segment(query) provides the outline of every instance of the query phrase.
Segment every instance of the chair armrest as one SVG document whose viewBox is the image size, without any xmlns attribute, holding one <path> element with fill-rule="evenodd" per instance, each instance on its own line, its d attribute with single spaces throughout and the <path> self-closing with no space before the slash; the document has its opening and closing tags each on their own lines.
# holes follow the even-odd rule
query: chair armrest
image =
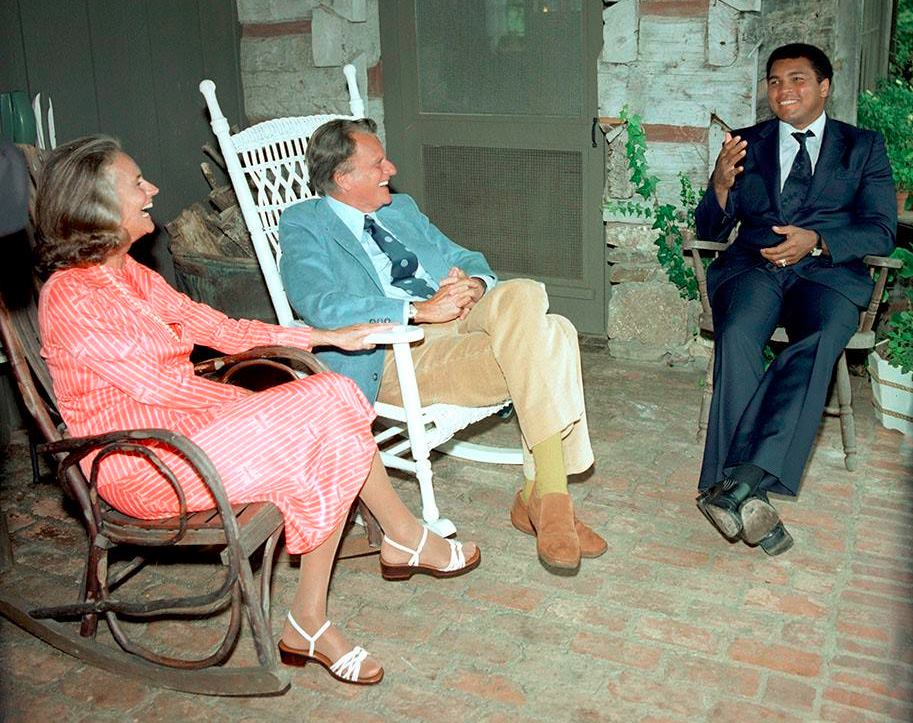
<svg viewBox="0 0 913 723">
<path fill-rule="evenodd" d="M 368 335 L 365 339 L 366 342 L 376 344 L 388 344 L 409 343 L 420 340 L 424 338 L 424 330 L 418 326 L 406 326 L 400 325 L 388 331 L 382 332 L 378 332 Z"/>
<path fill-rule="evenodd" d="M 708 293 L 704 260 L 710 254 L 715 257 L 729 246 L 729 242 L 717 242 L 685 237 L 682 244 L 682 251 L 689 259 L 697 282 L 700 302 L 702 309 L 702 319 L 709 319 L 712 314 Z M 708 252 L 703 257 L 702 252 Z M 702 322 L 702 327 L 706 326 Z"/>
<path fill-rule="evenodd" d="M 863 262 L 868 266 L 896 269 L 902 268 L 903 262 L 899 259 L 880 256 L 868 255 L 863 258 Z"/>
<path fill-rule="evenodd" d="M 718 242 L 695 239 L 685 239 L 682 244 L 682 248 L 684 251 L 701 250 L 718 253 L 723 251 L 729 246 L 729 242 Z"/>
<path fill-rule="evenodd" d="M 869 267 L 869 272 L 874 282 L 872 293 L 867 307 L 860 315 L 859 333 L 866 333 L 871 332 L 875 325 L 876 318 L 883 299 L 890 269 L 900 269 L 904 263 L 899 259 L 872 255 L 868 255 L 863 258 L 864 263 Z"/>
<path fill-rule="evenodd" d="M 261 360 L 283 359 L 301 364 L 314 373 L 328 372 L 329 368 L 314 355 L 310 352 L 295 347 L 275 346 L 258 346 L 237 354 L 218 357 L 196 364 L 194 370 L 199 375 L 203 375 L 226 371 L 226 368 L 241 362 L 254 362 Z"/>
<path fill-rule="evenodd" d="M 199 446 L 183 435 L 164 429 L 134 429 L 89 436 L 66 438 L 41 444 L 37 446 L 38 453 L 56 455 L 59 461 L 57 475 L 59 482 L 67 489 L 72 490 L 84 513 L 93 517 L 96 525 L 102 526 L 101 510 L 93 500 L 91 490 L 97 490 L 97 477 L 100 463 L 106 456 L 125 451 L 143 456 L 160 471 L 177 496 L 179 504 L 179 526 L 172 538 L 159 544 L 175 544 L 186 534 L 186 500 L 180 484 L 170 467 L 159 457 L 154 448 L 143 443 L 154 442 L 176 453 L 187 462 L 211 493 L 222 518 L 230 547 L 232 537 L 237 545 L 239 528 L 220 477 L 212 462 Z M 72 485 L 67 478 L 69 469 L 94 452 L 98 452 L 92 462 L 88 490 L 84 485 Z M 240 555 L 240 548 L 232 552 Z"/>
</svg>

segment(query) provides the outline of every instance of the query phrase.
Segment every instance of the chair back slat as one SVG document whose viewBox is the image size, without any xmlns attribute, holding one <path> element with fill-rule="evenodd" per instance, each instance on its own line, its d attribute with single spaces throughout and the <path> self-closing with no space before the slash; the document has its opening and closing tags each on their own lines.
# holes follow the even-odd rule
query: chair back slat
<svg viewBox="0 0 913 723">
<path fill-rule="evenodd" d="M 18 388 L 26 409 L 46 441 L 56 441 L 63 437 L 49 373 L 40 352 L 40 338 L 38 333 L 36 309 L 34 305 L 10 311 L 0 295 L 0 336 Z"/>
<path fill-rule="evenodd" d="M 288 206 L 316 195 L 309 189 L 309 177 L 306 161 L 307 143 L 315 130 L 329 120 L 346 117 L 338 115 L 321 115 L 296 118 L 288 118 L 264 122 L 231 137 L 242 168 L 245 185 L 254 191 L 259 226 L 269 242 L 273 257 L 278 262 L 280 254 L 278 242 L 278 225 L 281 214 Z M 257 131 L 254 144 L 249 136 L 239 143 L 239 137 L 253 130 Z"/>
<path fill-rule="evenodd" d="M 40 340 L 37 321 L 37 309 L 34 303 L 10 311 L 0 294 L 0 336 L 24 405 L 45 442 L 59 441 L 67 436 L 66 429 L 58 411 L 50 374 L 40 352 Z M 67 467 L 65 480 L 68 493 L 79 503 L 86 524 L 93 530 L 98 522 L 90 497 L 88 482 L 77 464 Z M 65 455 L 55 455 L 58 461 Z"/>
</svg>

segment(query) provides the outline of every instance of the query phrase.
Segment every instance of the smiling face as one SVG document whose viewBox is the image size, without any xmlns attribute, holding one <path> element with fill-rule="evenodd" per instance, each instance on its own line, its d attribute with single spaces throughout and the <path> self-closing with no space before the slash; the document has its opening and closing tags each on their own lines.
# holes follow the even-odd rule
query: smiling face
<svg viewBox="0 0 913 723">
<path fill-rule="evenodd" d="M 799 58 L 778 60 L 772 65 L 767 80 L 768 101 L 773 112 L 781 120 L 799 130 L 803 130 L 820 116 L 824 109 L 831 82 L 826 78 L 819 82 L 811 62 L 806 58 Z"/>
<path fill-rule="evenodd" d="M 128 236 L 131 244 L 145 235 L 154 231 L 155 227 L 148 210 L 152 207 L 152 198 L 160 191 L 155 185 L 145 179 L 136 163 L 127 154 L 119 153 L 108 167 L 115 192 L 120 202 L 121 224 Z"/>
<path fill-rule="evenodd" d="M 396 174 L 396 166 L 386 158 L 383 146 L 375 135 L 366 133 L 353 133 L 352 138 L 355 143 L 355 151 L 333 176 L 335 188 L 331 195 L 338 200 L 366 213 L 372 213 L 390 202 L 389 179 Z"/>
</svg>

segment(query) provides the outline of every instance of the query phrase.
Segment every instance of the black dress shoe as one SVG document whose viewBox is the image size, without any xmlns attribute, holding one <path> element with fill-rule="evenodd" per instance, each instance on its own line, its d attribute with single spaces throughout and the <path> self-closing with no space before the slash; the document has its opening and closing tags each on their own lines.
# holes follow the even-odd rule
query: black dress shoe
<svg viewBox="0 0 913 723">
<path fill-rule="evenodd" d="M 775 556 L 783 553 L 790 549 L 793 545 L 793 538 L 781 522 L 777 522 L 764 538 L 757 543 L 768 555 Z"/>
<path fill-rule="evenodd" d="M 730 541 L 734 541 L 740 537 L 744 524 L 739 510 L 743 502 L 754 494 L 754 489 L 749 485 L 727 477 L 715 485 L 700 493 L 697 499 L 697 506 L 712 524 Z"/>
<path fill-rule="evenodd" d="M 752 485 L 730 478 L 725 479 L 704 492 L 697 499 L 698 506 L 712 524 L 729 540 L 742 539 L 749 545 L 757 545 L 768 536 L 779 522 L 779 516 L 775 508 L 769 503 L 766 493 Z"/>
<path fill-rule="evenodd" d="M 744 501 L 739 508 L 739 513 L 742 523 L 741 537 L 748 545 L 758 545 L 771 534 L 777 526 L 785 530 L 780 522 L 779 515 L 775 508 L 769 503 L 766 492 L 758 490 L 755 494 Z"/>
</svg>

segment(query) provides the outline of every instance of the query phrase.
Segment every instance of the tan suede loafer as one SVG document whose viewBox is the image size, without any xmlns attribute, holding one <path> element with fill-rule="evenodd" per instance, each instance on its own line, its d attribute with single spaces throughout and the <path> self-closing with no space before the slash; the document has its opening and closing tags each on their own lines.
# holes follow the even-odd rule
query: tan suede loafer
<svg viewBox="0 0 913 723">
<path fill-rule="evenodd" d="M 569 494 L 549 493 L 541 497 L 533 491 L 528 504 L 529 519 L 535 531 L 537 542 L 537 551 L 540 559 L 546 566 L 563 572 L 574 571 L 579 567 L 581 556 L 579 540 L 575 527 L 573 505 Z"/>
<path fill-rule="evenodd" d="M 578 519 L 575 514 L 575 530 L 577 534 L 580 548 L 580 554 L 582 558 L 596 558 L 607 552 L 607 541 L 585 523 Z M 536 532 L 530 520 L 528 507 L 522 498 L 522 491 L 517 491 L 510 512 L 511 523 L 517 529 L 526 534 L 535 536 Z"/>
</svg>

